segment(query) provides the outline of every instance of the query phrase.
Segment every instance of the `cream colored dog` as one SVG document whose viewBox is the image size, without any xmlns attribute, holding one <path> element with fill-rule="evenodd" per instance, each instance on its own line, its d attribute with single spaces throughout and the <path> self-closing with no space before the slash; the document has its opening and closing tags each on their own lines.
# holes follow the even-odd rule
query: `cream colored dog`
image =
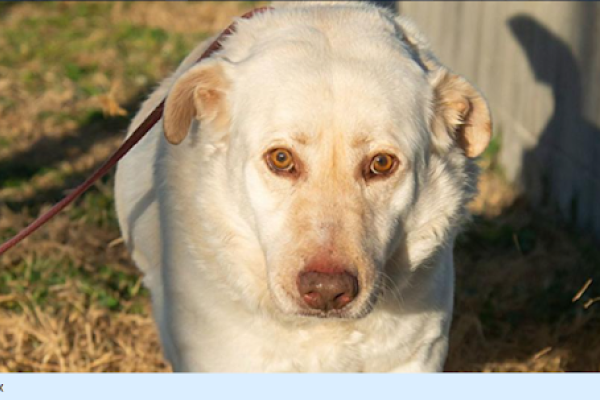
<svg viewBox="0 0 600 400">
<path fill-rule="evenodd" d="M 489 143 L 491 128 L 489 110 L 479 91 L 461 77 L 450 72 L 435 59 L 412 23 L 368 3 L 310 4 L 274 4 L 276 8 L 237 23 L 236 32 L 224 41 L 222 51 L 194 66 L 195 61 L 212 40 L 202 43 L 148 99 L 132 123 L 133 128 L 167 95 L 164 118 L 118 166 L 115 198 L 123 235 L 150 291 L 165 353 L 176 371 L 280 372 L 357 371 L 370 372 L 441 371 L 446 357 L 453 301 L 453 243 L 467 203 L 475 193 L 477 170 L 473 160 Z"/>
</svg>

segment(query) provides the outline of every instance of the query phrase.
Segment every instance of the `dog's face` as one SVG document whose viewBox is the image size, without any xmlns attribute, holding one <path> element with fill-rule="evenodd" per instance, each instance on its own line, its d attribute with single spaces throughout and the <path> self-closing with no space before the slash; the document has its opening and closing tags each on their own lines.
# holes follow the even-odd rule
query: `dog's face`
<svg viewBox="0 0 600 400">
<path fill-rule="evenodd" d="M 197 114 L 204 124 L 229 133 L 227 151 L 224 160 L 232 196 L 236 196 L 240 212 L 260 244 L 264 254 L 270 294 L 281 311 L 286 313 L 326 317 L 361 317 L 370 311 L 383 285 L 386 264 L 407 237 L 407 231 L 415 219 L 415 210 L 431 174 L 431 157 L 444 158 L 444 152 L 461 151 L 473 156 L 480 152 L 481 140 L 457 130 L 462 123 L 485 124 L 477 119 L 488 113 L 485 104 L 466 83 L 439 71 L 436 75 L 419 60 L 409 42 L 389 37 L 389 32 L 383 32 L 381 37 L 354 37 L 349 48 L 331 46 L 331 38 L 321 32 L 307 31 L 300 37 L 289 32 L 267 42 L 251 56 L 240 62 L 214 61 L 195 67 L 178 80 L 170 94 L 165 115 L 165 132 L 175 143 L 185 137 L 191 117 Z M 396 267 L 410 269 L 410 264 Z"/>
<path fill-rule="evenodd" d="M 326 57 L 305 57 L 326 44 L 314 39 L 303 48 L 301 44 L 295 43 L 296 58 L 284 57 L 289 48 L 274 46 L 262 57 L 249 62 L 237 71 L 238 82 L 234 102 L 247 105 L 245 112 L 237 117 L 240 140 L 231 148 L 237 157 L 245 158 L 242 179 L 267 262 L 270 288 L 274 298 L 283 310 L 321 316 L 359 316 L 369 310 L 376 293 L 376 283 L 400 230 L 403 215 L 414 199 L 416 157 L 423 153 L 428 133 L 425 114 L 431 91 L 422 70 L 400 58 L 381 57 L 365 61 L 333 55 Z"/>
</svg>

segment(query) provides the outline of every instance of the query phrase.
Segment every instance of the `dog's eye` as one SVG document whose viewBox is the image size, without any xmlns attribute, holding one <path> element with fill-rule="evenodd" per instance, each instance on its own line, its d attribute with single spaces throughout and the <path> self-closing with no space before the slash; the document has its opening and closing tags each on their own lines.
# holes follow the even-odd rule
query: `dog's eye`
<svg viewBox="0 0 600 400">
<path fill-rule="evenodd" d="M 275 171 L 290 172 L 294 167 L 294 162 L 293 157 L 290 151 L 285 149 L 276 149 L 269 152 L 267 156 L 267 160 L 270 167 Z"/>
<path fill-rule="evenodd" d="M 382 175 L 386 174 L 391 173 L 395 166 L 396 166 L 397 160 L 394 156 L 387 154 L 377 154 L 371 161 L 369 169 L 372 174 L 378 175 Z"/>
</svg>

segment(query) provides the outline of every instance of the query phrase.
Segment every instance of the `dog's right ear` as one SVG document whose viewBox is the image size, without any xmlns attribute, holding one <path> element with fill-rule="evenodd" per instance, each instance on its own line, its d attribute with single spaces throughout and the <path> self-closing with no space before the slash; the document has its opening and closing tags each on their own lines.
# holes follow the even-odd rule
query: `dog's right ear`
<svg viewBox="0 0 600 400">
<path fill-rule="evenodd" d="M 482 154 L 490 142 L 492 135 L 492 128 L 491 115 L 486 101 L 480 92 L 474 86 L 461 76 L 452 73 L 443 67 L 441 67 L 431 75 L 432 84 L 434 88 L 434 117 L 432 123 L 432 129 L 437 139 L 435 142 L 439 148 L 447 148 L 453 143 L 459 146 L 467 157 L 474 158 Z"/>
<path fill-rule="evenodd" d="M 212 60 L 198 64 L 193 67 L 176 80 L 166 99 L 163 121 L 164 134 L 168 142 L 172 144 L 180 144 L 188 134 L 193 118 L 205 123 L 225 118 L 227 114 L 226 105 L 226 92 L 228 85 L 222 66 L 217 60 Z"/>
</svg>

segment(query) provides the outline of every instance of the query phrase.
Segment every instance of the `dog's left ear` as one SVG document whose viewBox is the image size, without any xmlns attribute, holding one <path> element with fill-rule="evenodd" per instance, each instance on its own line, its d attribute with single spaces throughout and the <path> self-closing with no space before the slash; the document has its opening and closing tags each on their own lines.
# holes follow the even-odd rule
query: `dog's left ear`
<svg viewBox="0 0 600 400">
<path fill-rule="evenodd" d="M 181 143 L 187 135 L 194 117 L 203 123 L 219 122 L 217 120 L 226 118 L 226 92 L 228 84 L 221 64 L 215 60 L 211 60 L 196 65 L 178 78 L 168 94 L 165 106 L 163 122 L 164 134 L 168 142 L 175 144 Z"/>
<path fill-rule="evenodd" d="M 440 66 L 437 70 L 431 72 L 431 82 L 434 89 L 434 112 L 432 124 L 432 128 L 437 146 L 446 149 L 454 143 L 462 149 L 467 157 L 473 158 L 481 155 L 491 141 L 492 131 L 491 115 L 486 101 L 478 90 L 461 76 L 452 73 L 445 68 Z"/>
</svg>

